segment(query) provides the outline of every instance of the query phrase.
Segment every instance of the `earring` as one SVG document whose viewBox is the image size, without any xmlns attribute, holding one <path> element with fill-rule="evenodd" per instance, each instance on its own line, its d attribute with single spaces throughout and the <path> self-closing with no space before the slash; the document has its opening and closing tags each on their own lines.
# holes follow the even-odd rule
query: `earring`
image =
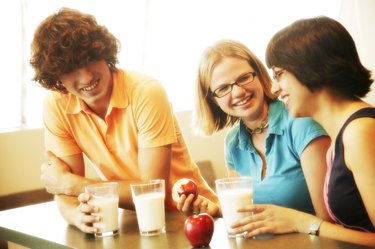
<svg viewBox="0 0 375 249">
<path fill-rule="evenodd" d="M 61 81 L 57 81 L 56 83 L 57 87 L 62 88 L 64 87 L 64 85 Z"/>
</svg>

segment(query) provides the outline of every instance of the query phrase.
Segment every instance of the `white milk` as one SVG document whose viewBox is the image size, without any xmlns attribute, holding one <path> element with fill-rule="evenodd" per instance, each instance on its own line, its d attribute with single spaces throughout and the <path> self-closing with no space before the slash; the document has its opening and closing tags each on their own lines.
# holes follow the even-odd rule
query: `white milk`
<svg viewBox="0 0 375 249">
<path fill-rule="evenodd" d="M 118 208 L 119 202 L 118 198 L 112 197 L 114 198 L 111 197 L 107 198 L 94 198 L 89 201 L 89 204 L 92 205 L 99 207 L 99 211 L 98 213 L 94 213 L 93 215 L 101 217 L 100 221 L 93 224 L 94 227 L 99 228 L 99 232 L 101 233 L 105 233 L 109 232 L 116 231 L 119 229 L 118 220 Z"/>
<path fill-rule="evenodd" d="M 251 189 L 232 189 L 228 190 L 224 190 L 218 193 L 219 198 L 222 210 L 224 220 L 229 237 L 232 233 L 231 225 L 237 220 L 251 215 L 251 212 L 237 212 L 238 208 L 245 205 L 249 205 L 253 203 L 253 193 Z"/>
<path fill-rule="evenodd" d="M 139 195 L 132 198 L 135 204 L 136 212 L 139 228 L 141 233 L 150 233 L 151 236 L 153 232 L 158 233 L 165 229 L 165 219 L 164 198 L 166 196 L 162 193 L 156 192 L 154 193 L 147 193 Z"/>
</svg>

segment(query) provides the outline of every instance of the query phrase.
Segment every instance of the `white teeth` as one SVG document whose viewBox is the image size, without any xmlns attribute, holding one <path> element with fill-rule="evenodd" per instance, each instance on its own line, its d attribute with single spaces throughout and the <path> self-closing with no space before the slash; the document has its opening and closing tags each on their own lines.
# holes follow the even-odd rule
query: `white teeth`
<svg viewBox="0 0 375 249">
<path fill-rule="evenodd" d="M 245 99 L 236 103 L 237 106 L 245 104 L 248 100 L 248 98 Z"/>
<path fill-rule="evenodd" d="M 98 81 L 95 82 L 95 83 L 87 87 L 82 88 L 83 91 L 90 91 L 95 88 L 98 84 Z"/>
</svg>

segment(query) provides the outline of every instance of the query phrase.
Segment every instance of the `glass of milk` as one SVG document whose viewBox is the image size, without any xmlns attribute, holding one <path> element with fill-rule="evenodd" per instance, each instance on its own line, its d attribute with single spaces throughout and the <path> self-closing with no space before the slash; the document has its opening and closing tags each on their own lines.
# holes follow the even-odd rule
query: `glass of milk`
<svg viewBox="0 0 375 249">
<path fill-rule="evenodd" d="M 90 215 L 99 216 L 101 221 L 93 223 L 94 227 L 98 228 L 98 232 L 94 234 L 96 238 L 99 237 L 112 236 L 118 234 L 119 227 L 118 218 L 119 194 L 119 188 L 118 183 L 114 182 L 104 182 L 86 186 L 85 191 L 90 194 L 90 199 L 87 204 L 98 207 L 99 211 L 97 213 L 93 213 Z"/>
<path fill-rule="evenodd" d="M 165 181 L 162 179 L 156 179 L 145 182 L 135 184 L 131 184 L 131 189 L 133 200 L 135 206 L 137 218 L 140 234 L 143 236 L 151 236 L 160 234 L 165 232 L 165 209 L 164 205 L 165 193 Z"/>
<path fill-rule="evenodd" d="M 245 217 L 252 215 L 252 212 L 237 212 L 238 209 L 243 206 L 253 204 L 253 182 L 251 177 L 232 177 L 228 178 L 224 178 L 215 180 L 216 189 L 222 210 L 223 217 L 227 232 L 229 238 L 241 237 L 245 234 L 234 234 L 231 226 L 234 222 Z"/>
</svg>

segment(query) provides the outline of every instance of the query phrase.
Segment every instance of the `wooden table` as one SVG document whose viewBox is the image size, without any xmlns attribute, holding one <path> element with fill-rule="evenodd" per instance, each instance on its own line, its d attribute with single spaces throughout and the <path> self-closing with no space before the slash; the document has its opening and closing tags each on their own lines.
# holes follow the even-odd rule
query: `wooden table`
<svg viewBox="0 0 375 249">
<path fill-rule="evenodd" d="M 117 249 L 115 248 L 130 249 L 144 248 L 151 249 L 155 248 L 166 249 L 171 248 L 176 249 L 191 248 L 189 243 L 184 234 L 183 229 L 185 218 L 183 214 L 178 212 L 166 212 L 166 233 L 152 237 L 140 237 L 135 212 L 133 211 L 119 209 L 120 231 L 119 235 L 112 237 L 108 237 L 96 239 L 91 235 L 86 234 L 74 227 L 68 225 L 59 213 L 55 201 L 40 204 L 32 205 L 8 210 L 0 212 L 0 240 L 8 240 L 27 247 L 40 249 L 69 248 L 85 249 L 104 248 Z M 209 248 L 234 248 L 239 249 L 243 248 L 260 249 L 265 249 L 269 248 L 276 249 L 299 249 L 303 248 L 312 249 L 316 248 L 347 249 L 368 248 L 361 246 L 303 234 L 298 234 L 276 235 L 262 239 L 231 239 L 227 238 L 223 219 L 219 218 L 215 220 L 215 231 Z"/>
</svg>

